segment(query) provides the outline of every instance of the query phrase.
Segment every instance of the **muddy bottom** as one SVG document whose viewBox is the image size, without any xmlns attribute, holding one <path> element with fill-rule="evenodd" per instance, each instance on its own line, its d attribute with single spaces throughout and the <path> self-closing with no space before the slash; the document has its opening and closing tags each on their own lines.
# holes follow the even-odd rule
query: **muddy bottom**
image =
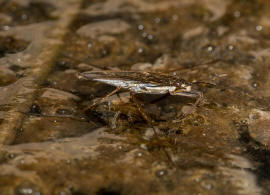
<svg viewBox="0 0 270 195">
<path fill-rule="evenodd" d="M 162 0 L 68 0 L 64 1 L 0 0 L 0 183 L 0 190 L 2 195 L 41 195 L 136 194 L 270 194 L 270 172 L 270 69 L 269 64 L 270 2 L 259 0 L 246 1 L 242 0 L 219 1 L 213 0 L 194 1 Z M 86 73 L 89 77 L 83 78 Z M 116 91 L 118 86 L 123 87 Z"/>
</svg>

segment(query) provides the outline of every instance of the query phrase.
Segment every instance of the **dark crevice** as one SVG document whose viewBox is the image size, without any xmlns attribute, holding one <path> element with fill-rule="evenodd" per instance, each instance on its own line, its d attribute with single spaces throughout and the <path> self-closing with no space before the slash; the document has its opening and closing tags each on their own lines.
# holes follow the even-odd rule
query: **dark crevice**
<svg viewBox="0 0 270 195">
<path fill-rule="evenodd" d="M 263 145 L 252 138 L 249 133 L 248 128 L 249 128 L 247 124 L 240 124 L 238 128 L 238 133 L 239 131 L 240 136 L 239 140 L 242 145 L 245 146 L 246 150 L 244 153 L 248 158 L 257 164 L 258 164 L 257 169 L 252 172 L 258 177 L 258 180 L 259 184 L 265 181 L 270 179 L 270 150 L 266 149 Z"/>
</svg>

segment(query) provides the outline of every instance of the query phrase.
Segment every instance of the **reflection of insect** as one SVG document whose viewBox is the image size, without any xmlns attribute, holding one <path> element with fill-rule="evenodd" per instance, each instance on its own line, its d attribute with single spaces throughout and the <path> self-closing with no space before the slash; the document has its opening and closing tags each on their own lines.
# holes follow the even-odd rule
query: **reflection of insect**
<svg viewBox="0 0 270 195">
<path fill-rule="evenodd" d="M 91 80 L 100 82 L 105 83 L 117 87 L 114 91 L 107 95 L 98 102 L 94 104 L 101 103 L 106 98 L 112 95 L 117 92 L 121 89 L 129 90 L 134 101 L 137 105 L 139 107 L 136 100 L 133 95 L 134 93 L 153 94 L 166 94 L 182 96 L 197 98 L 196 103 L 195 101 L 194 107 L 196 107 L 201 101 L 203 97 L 203 93 L 197 90 L 194 90 L 193 87 L 196 83 L 190 83 L 174 75 L 163 74 L 159 73 L 146 72 L 126 71 L 90 71 L 86 72 L 80 73 L 79 77 L 80 79 Z"/>
</svg>

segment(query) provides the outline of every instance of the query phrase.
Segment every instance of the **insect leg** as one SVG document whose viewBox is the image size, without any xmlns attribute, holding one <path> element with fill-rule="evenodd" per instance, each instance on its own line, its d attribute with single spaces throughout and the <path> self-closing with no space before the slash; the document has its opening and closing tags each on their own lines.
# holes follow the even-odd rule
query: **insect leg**
<svg viewBox="0 0 270 195">
<path fill-rule="evenodd" d="M 184 114 L 183 112 L 183 115 L 184 117 L 191 114 L 195 111 L 197 107 L 201 102 L 203 99 L 203 93 L 202 92 L 198 92 L 196 93 L 198 97 L 197 98 L 195 103 L 193 104 L 192 105 L 187 111 L 186 110 Z"/>
<path fill-rule="evenodd" d="M 146 121 L 148 124 L 152 125 L 152 120 L 150 116 L 149 117 L 147 113 L 146 115 L 146 113 L 143 109 L 141 103 L 138 101 L 133 92 L 130 92 L 130 95 L 132 99 L 136 106 L 137 106 L 138 110 L 142 116 Z"/>
<path fill-rule="evenodd" d="M 89 106 L 85 109 L 83 110 L 85 111 L 91 109 L 97 105 L 103 102 L 109 97 L 113 95 L 118 92 L 121 88 L 121 86 L 118 87 L 114 90 L 102 98 L 95 102 L 91 105 Z"/>
<path fill-rule="evenodd" d="M 198 96 L 198 97 L 194 105 L 194 107 L 196 107 L 200 104 L 204 97 L 202 92 L 197 92 Z"/>
</svg>

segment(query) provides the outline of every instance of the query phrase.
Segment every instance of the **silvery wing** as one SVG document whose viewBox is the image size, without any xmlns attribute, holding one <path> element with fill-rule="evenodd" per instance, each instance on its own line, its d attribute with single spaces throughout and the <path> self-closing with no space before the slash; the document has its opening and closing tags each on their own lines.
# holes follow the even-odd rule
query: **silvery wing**
<svg viewBox="0 0 270 195">
<path fill-rule="evenodd" d="M 90 72 L 85 72 L 80 74 L 79 77 L 83 79 L 96 81 L 108 84 L 116 87 L 120 87 L 131 91 L 135 93 L 156 94 L 165 94 L 175 90 L 177 88 L 174 86 L 165 86 L 157 82 L 149 82 L 151 81 L 146 82 L 144 81 L 148 79 L 142 79 L 147 76 L 145 73 L 133 72 L 123 71 L 119 72 L 115 72 L 99 71 L 95 72 L 89 71 Z"/>
<path fill-rule="evenodd" d="M 172 75 L 161 74 L 157 73 L 144 72 L 126 71 L 90 71 L 86 72 L 80 73 L 79 78 L 88 80 L 92 80 L 108 84 L 116 87 L 120 87 L 131 91 L 135 93 L 156 94 L 167 94 L 191 97 L 198 97 L 199 92 L 195 90 L 191 90 L 191 85 L 184 80 Z"/>
</svg>

